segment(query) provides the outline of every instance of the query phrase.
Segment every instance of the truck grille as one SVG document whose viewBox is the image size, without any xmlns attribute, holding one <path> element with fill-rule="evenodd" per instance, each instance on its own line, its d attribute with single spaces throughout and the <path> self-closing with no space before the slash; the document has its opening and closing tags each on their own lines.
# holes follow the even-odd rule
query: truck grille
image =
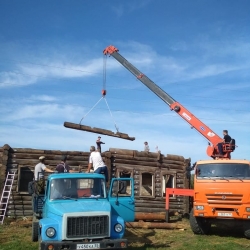
<svg viewBox="0 0 250 250">
<path fill-rule="evenodd" d="M 67 237 L 69 238 L 90 237 L 103 237 L 108 236 L 109 232 L 109 216 L 84 216 L 80 217 L 68 217 L 67 220 Z"/>
<path fill-rule="evenodd" d="M 208 204 L 213 204 L 218 205 L 222 204 L 223 205 L 241 205 L 242 201 L 243 195 L 239 194 L 206 194 L 206 196 Z"/>
</svg>

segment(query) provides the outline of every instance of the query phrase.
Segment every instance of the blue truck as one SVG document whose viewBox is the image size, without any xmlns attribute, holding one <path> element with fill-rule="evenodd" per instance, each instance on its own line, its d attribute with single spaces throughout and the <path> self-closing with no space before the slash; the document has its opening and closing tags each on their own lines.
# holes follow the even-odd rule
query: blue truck
<svg viewBox="0 0 250 250">
<path fill-rule="evenodd" d="M 133 178 L 113 178 L 110 183 L 109 191 L 107 191 L 105 178 L 102 174 L 88 173 L 59 173 L 57 174 L 51 174 L 46 181 L 46 186 L 44 195 L 33 194 L 33 211 L 32 234 L 32 241 L 39 241 L 39 249 L 43 250 L 76 249 L 122 249 L 127 248 L 127 240 L 123 238 L 125 231 L 125 223 L 133 221 L 135 217 L 134 200 L 134 187 Z"/>
</svg>

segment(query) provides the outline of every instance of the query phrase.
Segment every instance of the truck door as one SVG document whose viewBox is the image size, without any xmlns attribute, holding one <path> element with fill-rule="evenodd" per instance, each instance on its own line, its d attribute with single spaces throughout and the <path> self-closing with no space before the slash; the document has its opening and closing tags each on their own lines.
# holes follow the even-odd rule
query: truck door
<svg viewBox="0 0 250 250">
<path fill-rule="evenodd" d="M 113 178 L 111 182 L 109 193 L 109 201 L 111 205 L 113 213 L 122 217 L 126 222 L 130 222 L 134 221 L 135 217 L 135 212 L 134 191 L 134 183 L 133 178 Z"/>
</svg>

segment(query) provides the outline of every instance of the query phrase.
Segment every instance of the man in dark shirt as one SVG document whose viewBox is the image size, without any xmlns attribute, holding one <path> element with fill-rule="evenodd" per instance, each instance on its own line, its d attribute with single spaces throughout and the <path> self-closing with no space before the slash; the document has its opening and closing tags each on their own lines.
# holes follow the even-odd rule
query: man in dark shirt
<svg viewBox="0 0 250 250">
<path fill-rule="evenodd" d="M 231 142 L 231 138 L 228 134 L 228 130 L 223 130 L 223 136 L 224 134 L 223 142 L 218 144 L 218 148 L 220 156 L 221 155 L 223 155 L 223 143 L 228 143 L 228 144 Z"/>
<path fill-rule="evenodd" d="M 228 134 L 228 131 L 227 130 L 223 130 L 224 140 L 225 143 L 230 143 L 231 142 L 231 138 Z"/>
<path fill-rule="evenodd" d="M 56 168 L 56 171 L 59 173 L 65 173 L 72 172 L 74 171 L 70 170 L 69 166 L 66 162 L 67 160 L 67 156 L 62 156 L 61 163 L 58 164 Z"/>
<path fill-rule="evenodd" d="M 98 136 L 98 139 L 96 141 L 97 149 L 101 154 L 101 144 L 105 144 L 105 143 L 101 141 L 101 136 Z"/>
</svg>

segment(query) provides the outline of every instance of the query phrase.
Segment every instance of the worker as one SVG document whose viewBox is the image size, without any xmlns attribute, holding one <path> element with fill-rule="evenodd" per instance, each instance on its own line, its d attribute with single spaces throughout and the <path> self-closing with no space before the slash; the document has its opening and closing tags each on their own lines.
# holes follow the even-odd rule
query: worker
<svg viewBox="0 0 250 250">
<path fill-rule="evenodd" d="M 45 166 L 45 156 L 40 156 L 39 159 L 40 162 L 35 166 L 35 171 L 34 178 L 36 182 L 36 191 L 40 194 L 44 193 L 45 182 L 44 179 L 44 172 L 51 172 L 51 173 L 55 172 Z"/>
<path fill-rule="evenodd" d="M 156 153 L 159 153 L 160 155 L 161 152 L 158 147 L 157 145 L 156 147 L 155 150 L 156 148 Z"/>
<path fill-rule="evenodd" d="M 149 148 L 148 142 L 146 140 L 144 143 L 144 151 L 149 152 L 150 149 Z"/>
<path fill-rule="evenodd" d="M 56 167 L 56 171 L 59 173 L 64 173 L 75 172 L 77 171 L 70 170 L 70 168 L 68 164 L 66 162 L 68 157 L 65 155 L 63 157 L 62 155 L 61 161 Z"/>
<path fill-rule="evenodd" d="M 98 136 L 98 139 L 96 141 L 97 149 L 101 154 L 101 144 L 105 144 L 105 143 L 101 141 L 101 136 Z"/>
<path fill-rule="evenodd" d="M 94 173 L 99 173 L 99 174 L 103 173 L 105 175 L 105 179 L 107 183 L 108 181 L 108 171 L 107 167 L 103 161 L 102 156 L 101 158 L 101 153 L 97 150 L 96 150 L 94 146 L 91 146 L 90 149 L 91 154 L 90 152 L 89 162 L 88 166 L 87 173 L 89 173 L 91 168 L 93 167 L 94 171 Z"/>
<path fill-rule="evenodd" d="M 44 172 L 53 172 L 51 173 L 55 172 L 45 166 L 45 156 L 40 156 L 39 159 L 40 162 L 35 166 L 35 174 L 34 176 L 36 181 L 37 181 L 43 178 L 44 176 Z"/>
<path fill-rule="evenodd" d="M 223 155 L 223 145 L 224 143 L 228 143 L 228 145 L 231 141 L 231 138 L 228 134 L 228 130 L 223 130 L 223 134 L 224 136 L 223 141 L 222 143 L 218 143 L 218 150 L 220 155 Z"/>
</svg>

